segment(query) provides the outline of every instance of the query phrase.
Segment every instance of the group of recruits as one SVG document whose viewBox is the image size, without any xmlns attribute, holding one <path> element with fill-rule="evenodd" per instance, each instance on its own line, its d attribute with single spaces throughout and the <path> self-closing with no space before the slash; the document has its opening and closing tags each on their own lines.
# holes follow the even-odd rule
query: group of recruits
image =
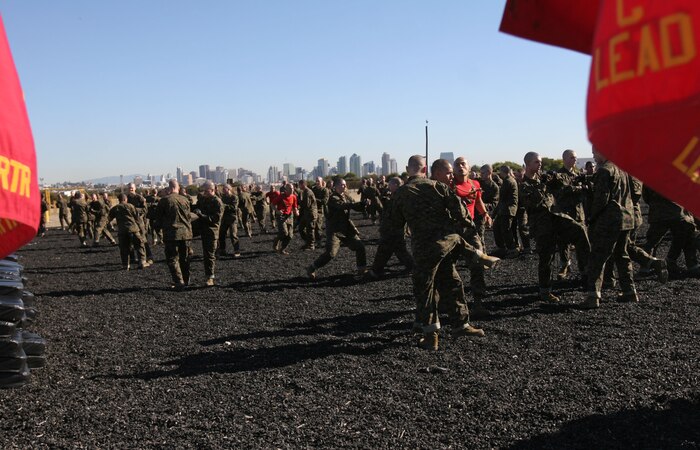
<svg viewBox="0 0 700 450">
<path fill-rule="evenodd" d="M 122 263 L 126 269 L 134 251 L 142 269 L 153 263 L 146 234 L 151 232 L 154 244 L 161 235 L 175 290 L 186 289 L 190 280 L 191 239 L 201 234 L 206 285 L 214 285 L 215 257 L 225 255 L 226 239 L 231 239 L 235 256 L 240 254 L 237 224 L 250 236 L 250 223 L 256 218 L 263 233 L 267 232 L 265 217 L 269 208 L 272 227 L 277 230 L 272 249 L 286 255 L 296 227 L 308 250 L 313 250 L 325 225 L 325 250 L 305 271 L 310 280 L 336 256 L 342 244 L 355 253 L 358 276 L 378 279 L 393 254 L 411 272 L 416 306 L 414 332 L 420 335 L 419 347 L 437 350 L 441 312 L 450 319 L 454 336 L 484 336 L 484 331 L 471 325 L 463 283 L 455 265 L 461 259 L 468 263 L 473 301 L 471 318 L 489 314 L 482 304 L 487 294 L 484 272 L 500 263 L 500 258 L 485 253 L 484 228 L 492 226 L 497 247 L 493 253 L 508 259 L 530 251 L 529 239 L 533 236 L 536 246 L 540 300 L 554 305 L 561 300 L 553 293 L 552 268 L 557 252 L 560 256 L 559 279 L 569 275 L 569 248 L 574 248 L 586 298 L 579 304 L 581 308 L 599 308 L 602 288 L 620 283 L 619 301 L 639 302 L 632 274 L 632 260 L 645 271 L 654 272 L 660 282 L 666 282 L 670 273 L 681 274 L 678 260 L 683 252 L 687 274 L 700 275 L 697 257 L 700 240 L 695 219 L 682 207 L 666 199 L 628 175 L 593 149 L 596 166 L 578 174 L 575 151 L 567 150 L 562 154 L 564 166 L 556 172 L 543 173 L 541 156 L 532 151 L 525 155 L 523 168 L 515 172 L 505 164 L 494 175 L 490 166 L 482 166 L 480 177 L 473 176 L 466 157 L 456 158 L 454 165 L 442 158 L 433 162 L 429 179 L 425 157 L 415 155 L 409 159 L 404 178 L 364 180 L 357 203 L 347 195 L 346 180 L 337 176 L 328 188 L 320 177 L 313 186 L 303 179 L 297 187 L 285 182 L 280 189 L 263 193 L 260 188 L 222 186 L 219 193 L 212 182 L 204 182 L 195 204 L 174 179 L 165 190 L 146 197 L 137 194 L 132 183 L 127 194 L 119 194 L 119 204 L 110 209 L 107 196 L 87 204 L 78 192 L 72 200 L 73 223 L 82 245 L 89 230 L 87 217 L 92 213 L 94 220 L 91 232 L 97 246 L 101 235 L 115 243 L 106 226 L 116 218 Z M 379 242 L 373 266 L 367 268 L 365 247 L 350 217 L 350 211 L 361 211 L 374 222 L 379 215 Z M 645 245 L 636 245 L 636 233 L 642 223 L 640 201 L 643 197 L 649 207 L 649 226 Z M 658 245 L 669 230 L 673 238 L 665 260 L 653 256 Z M 411 236 L 411 253 L 406 248 L 407 234 Z"/>
</svg>

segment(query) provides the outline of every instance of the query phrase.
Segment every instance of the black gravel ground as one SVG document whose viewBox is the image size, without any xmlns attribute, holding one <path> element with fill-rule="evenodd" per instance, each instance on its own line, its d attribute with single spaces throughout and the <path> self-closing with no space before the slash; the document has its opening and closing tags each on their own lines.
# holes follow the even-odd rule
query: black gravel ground
<svg viewBox="0 0 700 450">
<path fill-rule="evenodd" d="M 542 306 L 537 300 L 535 255 L 507 261 L 487 278 L 492 294 L 487 304 L 493 317 L 474 322 L 488 333 L 483 339 L 452 339 L 444 332 L 437 354 L 417 349 L 410 331 L 413 315 L 410 279 L 395 265 L 383 281 L 355 281 L 353 255 L 346 249 L 320 273 L 318 282 L 306 281 L 303 269 L 321 252 L 301 252 L 299 237 L 292 242 L 292 256 L 280 256 L 271 251 L 272 234 L 242 239 L 243 258 L 218 261 L 219 286 L 172 293 L 161 246 L 155 247 L 157 263 L 144 271 L 121 271 L 117 247 L 79 248 L 77 237 L 52 229 L 46 236 L 19 251 L 41 316 L 31 329 L 48 340 L 47 367 L 34 371 L 30 383 L 19 389 L 1 391 L 0 438 L 3 448 L 227 448 L 379 447 L 420 448 L 512 447 L 525 448 L 697 448 L 700 444 L 700 280 L 687 278 L 660 285 L 652 279 L 639 278 L 640 304 L 618 304 L 608 292 L 599 311 L 580 311 L 571 306 L 583 298 L 574 280 L 558 284 L 564 303 L 557 307 Z M 358 219 L 372 261 L 376 248 L 376 228 Z M 203 285 L 201 257 L 193 262 L 193 283 Z M 201 256 L 200 241 L 193 246 Z"/>
</svg>

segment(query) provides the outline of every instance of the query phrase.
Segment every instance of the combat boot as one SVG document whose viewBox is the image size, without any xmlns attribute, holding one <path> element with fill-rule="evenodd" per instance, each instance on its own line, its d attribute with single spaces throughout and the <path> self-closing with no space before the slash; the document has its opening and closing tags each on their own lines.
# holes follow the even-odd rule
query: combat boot
<svg viewBox="0 0 700 450">
<path fill-rule="evenodd" d="M 484 337 L 485 335 L 483 330 L 472 326 L 468 323 L 466 323 L 461 326 L 454 328 L 451 333 L 454 338 L 466 336 L 469 337 Z"/>
<path fill-rule="evenodd" d="M 637 293 L 633 291 L 634 292 L 623 293 L 618 295 L 618 299 L 617 297 L 618 302 L 623 302 L 638 303 L 639 299 Z"/>
<path fill-rule="evenodd" d="M 317 275 L 316 276 L 315 267 L 312 265 L 311 265 L 307 267 L 306 272 L 309 279 L 314 280 L 315 280 Z"/>
<path fill-rule="evenodd" d="M 541 292 L 540 295 L 540 300 L 549 304 L 557 304 L 560 302 L 560 298 L 556 296 L 550 292 Z"/>
<path fill-rule="evenodd" d="M 596 295 L 589 295 L 584 301 L 578 304 L 578 307 L 582 309 L 596 309 L 600 307 L 600 298 Z"/>
<path fill-rule="evenodd" d="M 215 282 L 214 278 L 208 278 L 205 284 L 205 285 L 209 287 L 210 286 L 215 286 Z"/>
<path fill-rule="evenodd" d="M 557 280 L 562 280 L 566 279 L 569 273 L 570 269 L 570 264 L 568 260 L 560 269 L 557 275 Z"/>
<path fill-rule="evenodd" d="M 476 263 L 483 265 L 485 269 L 496 269 L 502 259 L 493 256 L 489 256 L 489 255 L 481 251 L 477 250 L 476 255 L 477 260 Z"/>
<path fill-rule="evenodd" d="M 438 334 L 437 330 L 432 332 L 424 333 L 417 346 L 422 349 L 427 350 L 437 351 L 439 347 L 438 346 Z"/>
<path fill-rule="evenodd" d="M 654 258 L 650 264 L 650 268 L 656 273 L 658 281 L 663 284 L 667 282 L 669 277 L 667 266 L 665 260 L 661 259 Z"/>
</svg>

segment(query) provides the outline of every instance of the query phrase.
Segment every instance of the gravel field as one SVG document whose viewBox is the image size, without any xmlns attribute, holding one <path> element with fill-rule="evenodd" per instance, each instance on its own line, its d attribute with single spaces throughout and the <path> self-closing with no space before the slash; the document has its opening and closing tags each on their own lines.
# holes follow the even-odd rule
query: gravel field
<svg viewBox="0 0 700 450">
<path fill-rule="evenodd" d="M 193 262 L 193 289 L 173 293 L 161 246 L 155 246 L 156 264 L 145 270 L 122 271 L 117 247 L 79 248 L 78 237 L 53 229 L 18 252 L 41 316 L 31 329 L 47 339 L 47 367 L 33 371 L 31 381 L 23 388 L 1 391 L 0 438 L 4 448 L 347 448 L 696 448 L 700 446 L 700 279 L 675 279 L 662 286 L 650 278 L 638 278 L 639 304 L 616 304 L 613 292 L 606 292 L 600 310 L 582 311 L 572 306 L 583 299 L 576 278 L 558 283 L 563 303 L 553 308 L 537 301 L 536 255 L 505 261 L 497 271 L 488 274 L 490 318 L 472 322 L 486 331 L 486 337 L 453 339 L 443 331 L 438 353 L 419 350 L 410 331 L 414 315 L 410 278 L 393 265 L 382 281 L 358 281 L 353 277 L 354 255 L 346 248 L 310 283 L 303 269 L 321 252 L 300 252 L 301 239 L 296 235 L 287 257 L 272 252 L 272 234 L 242 238 L 243 257 L 218 260 L 218 286 L 205 289 L 201 256 Z M 376 250 L 377 228 L 356 215 L 371 263 Z M 200 240 L 192 246 L 201 255 Z M 460 269 L 468 284 L 468 270 Z"/>
</svg>

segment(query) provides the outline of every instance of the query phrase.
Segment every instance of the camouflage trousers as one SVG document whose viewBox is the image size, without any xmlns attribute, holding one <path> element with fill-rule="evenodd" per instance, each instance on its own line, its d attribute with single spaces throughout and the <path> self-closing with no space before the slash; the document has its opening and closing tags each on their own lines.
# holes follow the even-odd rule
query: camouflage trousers
<svg viewBox="0 0 700 450">
<path fill-rule="evenodd" d="M 93 234 L 95 243 L 98 243 L 102 236 L 106 237 L 110 242 L 114 242 L 114 238 L 106 227 L 108 223 L 107 217 L 103 217 L 105 218 L 96 219 L 94 223 L 94 229 Z"/>
<path fill-rule="evenodd" d="M 498 214 L 494 220 L 493 227 L 495 243 L 499 249 L 517 249 L 517 237 L 514 237 L 513 228 L 515 217 L 503 214 Z"/>
<path fill-rule="evenodd" d="M 591 253 L 586 270 L 587 276 L 587 291 L 589 296 L 600 298 L 606 264 L 614 264 L 618 272 L 618 280 L 623 293 L 631 293 L 636 292 L 632 273 L 632 265 L 627 250 L 630 231 L 616 231 L 592 228 L 591 233 Z"/>
<path fill-rule="evenodd" d="M 216 253 L 218 240 L 219 229 L 203 229 L 201 238 L 203 254 L 203 260 L 205 276 L 208 278 L 214 278 L 214 273 L 216 261 Z"/>
<path fill-rule="evenodd" d="M 372 270 L 377 274 L 381 274 L 392 255 L 396 255 L 400 262 L 405 266 L 407 270 L 412 270 L 414 263 L 413 258 L 407 249 L 405 239 L 403 235 L 397 236 L 380 236 L 377 249 L 372 267 Z"/>
<path fill-rule="evenodd" d="M 463 251 L 464 240 L 457 234 L 450 234 L 440 239 L 426 242 L 421 242 L 413 238 L 412 247 L 415 264 L 412 275 L 413 291 L 416 303 L 416 324 L 422 327 L 424 333 L 436 331 L 440 328 L 439 313 L 439 303 L 442 303 L 442 308 L 447 314 L 453 325 L 459 327 L 468 323 L 469 315 L 463 284 L 456 267 L 456 263 Z"/>
<path fill-rule="evenodd" d="M 311 247 L 315 245 L 316 235 L 316 217 L 310 215 L 304 214 L 299 217 L 298 231 L 301 237 L 307 247 Z"/>
<path fill-rule="evenodd" d="M 190 258 L 189 253 L 191 244 L 191 240 L 166 240 L 164 243 L 164 248 L 166 259 L 172 279 L 175 284 L 189 284 L 190 276 Z"/>
<path fill-rule="evenodd" d="M 586 268 L 591 251 L 589 240 L 583 225 L 571 219 L 567 219 L 560 216 L 552 215 L 554 234 L 540 234 L 535 236 L 536 245 L 536 249 L 538 256 L 538 280 L 540 288 L 542 292 L 547 292 L 551 291 L 552 285 L 552 265 L 557 248 L 557 243 L 563 243 L 567 245 L 570 243 L 574 244 L 576 250 L 578 265 L 580 273 L 586 273 Z"/>
<path fill-rule="evenodd" d="M 226 244 L 227 238 L 229 238 L 233 247 L 235 253 L 240 252 L 240 240 L 238 237 L 238 228 L 237 221 L 233 221 L 222 221 L 219 231 L 219 235 L 217 243 L 219 253 L 224 254 L 226 253 Z"/>
<path fill-rule="evenodd" d="M 694 223 L 682 220 L 675 220 L 650 223 L 647 232 L 646 239 L 646 243 L 643 247 L 645 251 L 652 252 L 660 243 L 666 233 L 670 231 L 672 236 L 671 246 L 666 257 L 669 265 L 675 265 L 682 252 L 685 258 L 686 267 L 690 268 L 698 264 L 696 249 L 693 241 L 695 232 L 695 227 Z"/>
<path fill-rule="evenodd" d="M 329 263 L 337 254 L 340 248 L 341 243 L 346 246 L 351 250 L 355 252 L 356 260 L 356 264 L 358 268 L 366 268 L 366 251 L 363 243 L 358 236 L 353 236 L 349 237 L 335 233 L 327 233 L 324 253 L 321 254 L 312 264 L 313 267 L 317 269 L 322 267 Z"/>
<path fill-rule="evenodd" d="M 138 258 L 133 261 L 134 263 L 138 261 L 145 261 L 146 256 L 142 238 L 139 232 L 118 233 L 118 242 L 122 266 L 127 268 L 130 264 L 130 256 L 132 252 L 132 248 L 136 253 Z"/>
<path fill-rule="evenodd" d="M 293 236 L 294 228 L 293 215 L 287 216 L 279 215 L 277 219 L 277 235 L 274 240 L 273 247 L 281 251 L 286 249 L 286 248 L 292 240 Z"/>
</svg>

